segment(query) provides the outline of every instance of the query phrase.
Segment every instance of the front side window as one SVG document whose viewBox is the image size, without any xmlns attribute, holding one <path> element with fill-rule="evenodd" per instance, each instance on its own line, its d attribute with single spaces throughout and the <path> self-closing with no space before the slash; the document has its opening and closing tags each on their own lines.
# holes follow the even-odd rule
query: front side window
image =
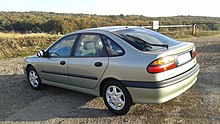
<svg viewBox="0 0 220 124">
<path fill-rule="evenodd" d="M 105 53 L 104 47 L 102 43 L 101 38 L 99 34 L 82 34 L 79 40 L 79 41 L 75 54 L 76 57 L 101 57 L 106 56 L 106 51 Z"/>
<path fill-rule="evenodd" d="M 59 41 L 48 50 L 49 57 L 50 56 L 62 57 L 66 57 L 70 56 L 72 49 L 74 43 L 77 37 L 77 35 L 70 35 L 65 37 L 61 39 L 59 40 L 61 41 Z"/>
</svg>

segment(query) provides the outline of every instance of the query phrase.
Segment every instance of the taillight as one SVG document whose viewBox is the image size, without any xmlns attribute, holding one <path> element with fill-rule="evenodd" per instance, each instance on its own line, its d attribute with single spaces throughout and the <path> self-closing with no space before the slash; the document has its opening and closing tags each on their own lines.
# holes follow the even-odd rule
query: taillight
<svg viewBox="0 0 220 124">
<path fill-rule="evenodd" d="M 177 66 L 176 62 L 175 57 L 171 56 L 165 56 L 167 57 L 162 57 L 153 61 L 147 68 L 148 72 L 153 73 L 157 73 L 162 72 L 175 68 Z"/>
<path fill-rule="evenodd" d="M 192 58 L 195 58 L 197 53 L 196 54 L 195 46 L 192 51 Z"/>
</svg>

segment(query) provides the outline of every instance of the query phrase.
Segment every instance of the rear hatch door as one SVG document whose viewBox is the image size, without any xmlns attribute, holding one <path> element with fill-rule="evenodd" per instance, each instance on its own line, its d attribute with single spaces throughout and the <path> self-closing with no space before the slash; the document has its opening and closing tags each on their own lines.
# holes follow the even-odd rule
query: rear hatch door
<svg viewBox="0 0 220 124">
<path fill-rule="evenodd" d="M 189 70 L 195 66 L 197 62 L 196 60 L 197 59 L 192 57 L 192 52 L 195 46 L 194 43 L 182 42 L 181 43 L 173 46 L 171 46 L 166 50 L 162 50 L 154 51 L 153 54 L 158 54 L 158 58 L 166 56 L 175 56 L 177 65 L 177 67 L 170 70 L 159 73 L 153 74 L 151 75 L 158 75 L 156 76 L 150 76 L 157 79 L 151 79 L 153 80 L 160 81 L 168 79 L 179 75 Z"/>
</svg>

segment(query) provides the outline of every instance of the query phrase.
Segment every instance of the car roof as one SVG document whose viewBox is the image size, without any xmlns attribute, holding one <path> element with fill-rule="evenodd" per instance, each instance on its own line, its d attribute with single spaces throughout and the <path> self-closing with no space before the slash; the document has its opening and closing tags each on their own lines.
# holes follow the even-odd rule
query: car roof
<svg viewBox="0 0 220 124">
<path fill-rule="evenodd" d="M 81 30 L 82 31 L 105 31 L 112 32 L 125 29 L 132 28 L 138 28 L 138 26 L 110 26 L 108 27 L 104 27 L 92 28 Z"/>
</svg>

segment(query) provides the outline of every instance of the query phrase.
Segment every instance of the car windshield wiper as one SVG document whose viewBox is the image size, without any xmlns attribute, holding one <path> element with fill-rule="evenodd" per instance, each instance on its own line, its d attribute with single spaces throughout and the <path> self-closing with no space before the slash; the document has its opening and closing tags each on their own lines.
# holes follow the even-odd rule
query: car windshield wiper
<svg viewBox="0 0 220 124">
<path fill-rule="evenodd" d="M 129 41 L 129 43 L 135 45 L 131 42 L 136 42 L 134 43 L 141 45 L 139 46 L 144 46 L 144 49 L 141 50 L 144 50 L 151 51 L 149 50 L 153 48 L 152 47 L 142 40 L 138 40 L 135 38 L 136 39 L 135 41 L 133 37 L 133 40 L 132 38 L 122 34 L 112 33 L 115 35 L 121 38 L 126 41 Z"/>
<path fill-rule="evenodd" d="M 138 40 L 142 41 L 146 44 L 150 45 L 151 46 L 155 46 L 166 47 L 168 49 L 169 46 L 168 45 L 160 44 L 153 44 L 146 41 L 138 37 L 137 37 L 130 35 L 125 35 L 127 36 Z"/>
<path fill-rule="evenodd" d="M 124 35 L 127 37 L 130 39 L 131 39 L 137 43 L 137 44 L 142 45 L 144 46 L 145 50 L 151 51 L 149 49 L 149 48 L 152 49 L 152 47 L 144 41 L 143 40 L 129 35 Z"/>
</svg>

